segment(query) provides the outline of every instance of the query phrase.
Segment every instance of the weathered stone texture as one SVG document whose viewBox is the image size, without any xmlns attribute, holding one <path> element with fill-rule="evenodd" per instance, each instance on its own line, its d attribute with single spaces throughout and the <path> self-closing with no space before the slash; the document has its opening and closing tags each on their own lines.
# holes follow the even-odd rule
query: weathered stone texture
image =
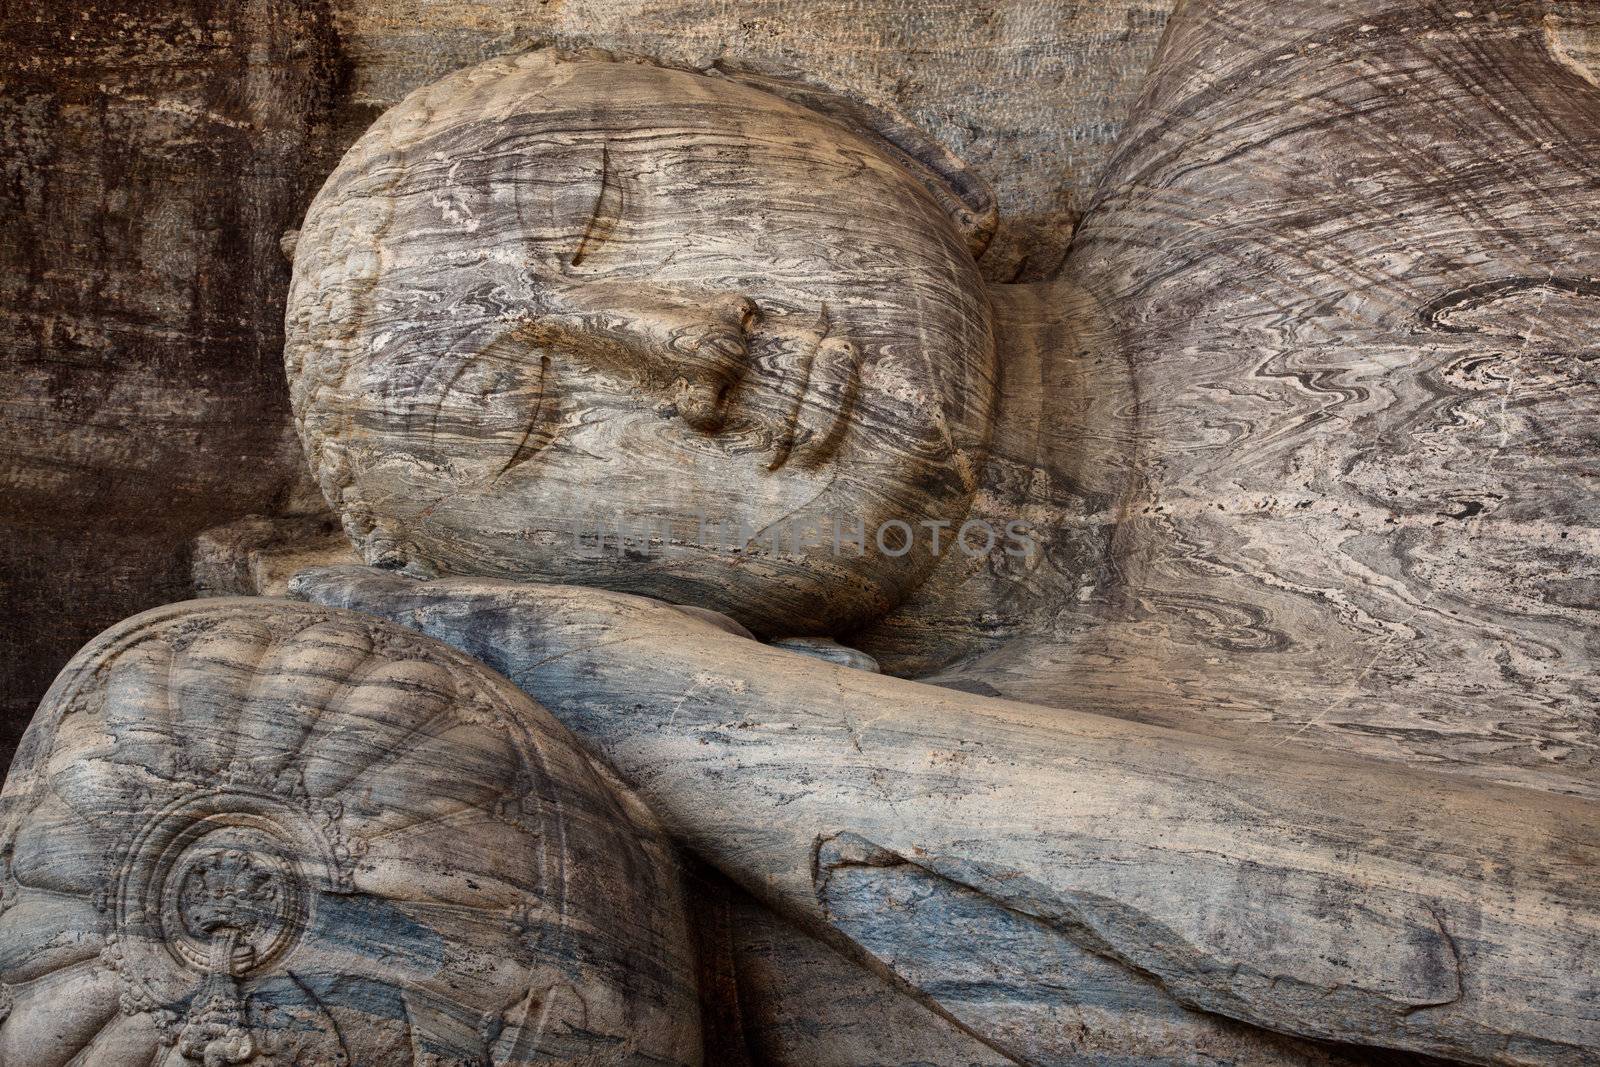
<svg viewBox="0 0 1600 1067">
<path fill-rule="evenodd" d="M 857 520 L 871 531 L 912 518 L 959 526 L 967 512 L 993 416 L 996 370 L 989 301 L 975 261 L 993 233 L 993 197 L 955 158 L 894 118 L 782 83 L 541 50 L 483 62 L 415 92 L 377 121 L 343 158 L 305 215 L 286 312 L 286 362 L 296 422 L 320 486 L 367 562 L 420 574 L 453 573 L 596 585 L 719 610 L 768 636 L 826 633 L 881 614 L 914 588 L 936 560 L 925 544 L 838 551 L 829 531 Z M 652 529 L 649 566 L 606 546 L 606 529 Z"/>
<path fill-rule="evenodd" d="M 483 659 L 536 697 L 635 785 L 674 836 L 782 915 L 861 945 L 970 1032 L 1028 1062 L 1070 1063 L 1081 1048 L 1134 1049 L 1150 1063 L 1180 1063 L 1199 1044 L 1231 1063 L 1317 1062 L 1320 1049 L 1274 1046 L 1263 1030 L 1487 1063 L 1591 1064 L 1600 1039 L 1591 962 L 1600 931 L 1600 899 L 1589 873 L 1600 857 L 1595 803 L 1289 746 L 1253 745 L 1081 713 L 943 691 L 761 645 L 654 601 L 599 590 L 465 578 L 418 582 L 367 567 L 309 571 L 291 585 L 293 594 L 402 621 Z M 1013 949 L 985 961 L 986 945 Z"/>
<path fill-rule="evenodd" d="M 997 479 L 1005 506 L 1033 508 L 1054 541 L 1042 560 L 987 603 L 989 631 L 1021 636 L 988 658 L 958 665 L 941 680 L 985 691 L 1239 737 L 1305 744 L 1592 796 L 1600 789 L 1596 670 L 1600 577 L 1600 388 L 1594 357 L 1600 308 L 1600 93 L 1579 57 L 1600 16 L 1592 4 L 1191 1 L 1175 19 L 1151 80 L 1075 240 L 1064 278 L 1031 298 L 1069 319 L 1035 328 L 1049 343 L 1013 349 L 1001 412 L 1046 408 L 1042 431 L 995 443 L 996 465 L 1031 474 Z M 862 646 L 896 672 L 898 658 L 870 642 Z M 912 647 L 910 623 L 886 635 Z"/>
<path fill-rule="evenodd" d="M 341 152 L 377 115 L 411 90 L 468 64 L 549 41 L 703 63 L 724 59 L 797 72 L 900 108 L 963 156 L 998 189 L 1003 219 L 991 270 L 1037 277 L 1059 264 L 1073 211 L 1080 209 L 1109 143 L 1138 90 L 1165 17 L 1165 0 L 919 5 L 883 0 L 866 3 L 321 3 L 291 0 L 64 5 L 36 0 L 6 7 L 0 44 L 0 154 L 5 170 L 0 217 L 0 340 L 11 384 L 0 404 L 0 568 L 9 611 L 0 628 L 0 748 L 8 751 L 55 672 L 91 634 L 132 612 L 189 594 L 186 544 L 198 530 L 251 513 L 276 514 L 304 462 L 289 430 L 281 361 L 281 314 L 288 271 L 276 247 Z"/>
<path fill-rule="evenodd" d="M 265 599 L 215 599 L 163 607 L 123 622 L 86 647 L 61 675 L 26 734 L 0 802 L 0 1060 L 18 1067 L 276 1063 L 321 1067 L 427 1067 L 447 1063 L 524 1067 L 546 1063 L 699 1065 L 701 1056 L 695 956 L 673 850 L 647 811 L 584 754 L 567 731 L 492 670 L 440 644 L 366 616 Z"/>
<path fill-rule="evenodd" d="M 893 0 L 568 0 L 516 6 L 491 0 L 335 0 L 334 19 L 355 66 L 351 103 L 384 110 L 414 89 L 473 62 L 543 43 L 610 49 L 697 66 L 728 59 L 778 72 L 803 73 L 831 87 L 895 106 L 982 174 L 997 189 L 1002 228 L 986 268 L 993 279 L 1050 276 L 1060 263 L 1074 219 L 1083 209 L 1109 147 L 1140 88 L 1171 5 L 1165 0 L 1110 0 L 1101 4 L 1064 0 L 994 0 L 909 3 Z"/>
<path fill-rule="evenodd" d="M 7 609 L 0 626 L 0 745 L 8 751 L 54 672 L 91 634 L 130 613 L 187 594 L 186 542 L 200 529 L 233 516 L 280 507 L 304 464 L 287 429 L 287 392 L 281 374 L 281 309 L 288 273 L 277 244 L 322 176 L 313 149 L 338 77 L 329 21 L 316 4 L 282 0 L 150 4 L 108 1 L 88 4 L 24 3 L 6 6 L 0 38 L 0 166 L 0 350 L 7 366 L 0 413 L 0 568 Z"/>
</svg>

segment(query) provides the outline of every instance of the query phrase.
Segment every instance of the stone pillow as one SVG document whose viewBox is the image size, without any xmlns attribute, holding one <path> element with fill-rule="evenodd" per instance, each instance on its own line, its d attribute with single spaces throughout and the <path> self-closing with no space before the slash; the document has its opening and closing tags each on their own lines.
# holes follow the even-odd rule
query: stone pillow
<svg viewBox="0 0 1600 1067">
<path fill-rule="evenodd" d="M 449 1065 L 699 1063 L 699 1025 L 694 973 L 676 869 L 637 801 L 611 784 L 556 721 L 488 667 L 435 641 L 357 613 L 273 600 L 211 600 L 164 607 L 121 623 L 91 643 L 64 670 L 30 725 L 0 798 L 0 1009 L 0 1062 L 35 1067 L 155 1064 Z"/>
</svg>

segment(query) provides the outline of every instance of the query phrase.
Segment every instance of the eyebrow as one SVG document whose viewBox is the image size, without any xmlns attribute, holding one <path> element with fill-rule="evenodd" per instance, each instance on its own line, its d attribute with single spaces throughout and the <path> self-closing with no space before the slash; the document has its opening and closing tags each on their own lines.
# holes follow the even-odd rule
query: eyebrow
<svg viewBox="0 0 1600 1067">
<path fill-rule="evenodd" d="M 610 162 L 609 143 L 602 143 L 600 185 L 588 222 L 575 250 L 568 262 L 568 266 L 579 266 L 587 256 L 593 253 L 609 239 L 621 217 L 624 197 L 621 183 Z"/>
</svg>

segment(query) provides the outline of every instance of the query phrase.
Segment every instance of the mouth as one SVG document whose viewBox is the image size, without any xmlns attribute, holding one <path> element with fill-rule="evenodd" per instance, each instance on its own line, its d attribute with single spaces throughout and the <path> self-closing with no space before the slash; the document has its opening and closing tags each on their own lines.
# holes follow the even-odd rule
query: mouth
<svg viewBox="0 0 1600 1067">
<path fill-rule="evenodd" d="M 854 343 L 842 338 L 821 336 L 801 354 L 793 374 L 794 389 L 785 391 L 788 402 L 780 420 L 768 471 L 777 471 L 792 461 L 804 467 L 818 467 L 836 453 L 847 432 L 859 389 L 860 351 Z"/>
</svg>

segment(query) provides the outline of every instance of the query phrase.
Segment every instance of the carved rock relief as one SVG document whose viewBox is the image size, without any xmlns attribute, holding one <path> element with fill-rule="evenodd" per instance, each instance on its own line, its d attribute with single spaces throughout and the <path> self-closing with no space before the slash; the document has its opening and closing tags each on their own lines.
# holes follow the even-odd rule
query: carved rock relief
<svg viewBox="0 0 1600 1067">
<path fill-rule="evenodd" d="M 267 600 L 222 600 L 158 609 L 106 633 L 70 664 L 36 718 L 4 790 L 4 898 L 0 916 L 0 975 L 9 1009 L 0 1033 L 0 1061 L 18 1064 L 355 1064 L 698 1063 L 697 1000 L 676 871 L 634 803 L 611 787 L 547 715 L 476 661 L 367 617 Z"/>
<path fill-rule="evenodd" d="M 484 63 L 414 92 L 363 135 L 321 189 L 298 238 L 287 320 L 287 365 L 299 428 L 323 490 L 368 563 L 420 574 L 465 573 L 598 585 L 721 610 L 761 633 L 825 632 L 880 614 L 905 596 L 934 564 L 930 552 L 838 554 L 824 544 L 759 551 L 763 531 L 860 523 L 869 531 L 905 515 L 959 522 L 971 502 L 996 393 L 991 307 L 974 259 L 993 226 L 993 198 L 956 161 L 890 118 L 843 106 L 824 115 L 822 97 L 779 83 L 543 51 Z M 608 524 L 664 523 L 645 563 L 577 549 Z"/>
<path fill-rule="evenodd" d="M 460 577 L 419 582 L 369 568 L 339 567 L 299 575 L 292 594 L 404 622 L 479 657 L 537 697 L 634 783 L 677 838 L 762 900 L 813 931 L 847 936 L 984 1041 L 1033 1062 L 1068 1062 L 1081 1045 L 1074 1015 L 1109 1044 L 1138 1036 L 1152 1063 L 1187 1056 L 1192 1038 L 1245 1063 L 1282 1054 L 1317 1060 L 1317 1051 L 1268 1041 L 1244 1024 L 1286 1034 L 1479 1062 L 1586 1063 L 1600 1042 L 1592 1007 L 1592 953 L 1600 921 L 1589 871 L 1600 852 L 1592 803 L 1286 746 L 1255 745 L 930 687 L 766 646 L 645 599 L 589 589 Z M 1002 968 L 978 946 L 1017 944 Z"/>
</svg>

